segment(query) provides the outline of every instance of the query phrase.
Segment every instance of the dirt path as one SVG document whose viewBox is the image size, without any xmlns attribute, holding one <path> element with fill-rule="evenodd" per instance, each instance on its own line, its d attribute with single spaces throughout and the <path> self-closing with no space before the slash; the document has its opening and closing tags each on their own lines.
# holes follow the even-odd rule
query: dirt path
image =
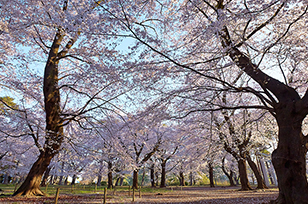
<svg viewBox="0 0 308 204">
<path fill-rule="evenodd" d="M 155 203 L 184 204 L 192 203 L 195 204 L 241 204 L 259 204 L 266 203 L 278 197 L 278 189 L 274 188 L 263 190 L 239 191 L 238 188 L 222 187 L 208 188 L 210 187 L 187 187 L 182 190 L 179 188 L 174 188 L 171 190 L 164 193 L 144 193 L 139 199 L 139 193 L 136 194 L 134 203 L 145 204 Z M 57 204 L 83 204 L 87 203 L 90 204 L 103 203 L 103 191 L 96 194 L 76 195 L 61 195 Z M 0 203 L 6 204 L 21 203 L 49 204 L 54 203 L 54 197 L 28 198 L 22 198 L 8 197 L 6 198 L 0 198 Z M 107 203 L 119 204 L 122 203 L 132 203 L 132 197 L 128 197 L 128 192 L 117 191 L 114 196 L 112 192 L 110 192 L 107 197 Z"/>
</svg>

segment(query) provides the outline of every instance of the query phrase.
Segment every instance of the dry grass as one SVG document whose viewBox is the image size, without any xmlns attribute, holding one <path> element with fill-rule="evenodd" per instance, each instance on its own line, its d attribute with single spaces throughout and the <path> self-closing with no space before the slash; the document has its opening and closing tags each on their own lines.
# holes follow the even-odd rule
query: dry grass
<svg viewBox="0 0 308 204">
<path fill-rule="evenodd" d="M 156 203 L 183 204 L 193 203 L 218 204 L 259 204 L 266 203 L 278 197 L 278 188 L 272 188 L 264 190 L 238 191 L 239 187 L 217 187 L 213 188 L 205 187 L 186 187 L 181 190 L 178 186 L 178 188 L 169 188 L 165 191 L 160 193 L 143 193 L 139 199 L 139 192 L 135 193 L 135 203 L 142 204 Z M 93 194 L 71 195 L 61 194 L 58 203 L 61 204 L 103 203 L 103 191 Z M 38 204 L 49 203 L 54 203 L 54 196 L 49 197 L 31 198 L 24 198 L 22 197 L 18 198 L 12 197 L 0 198 L 0 203 L 8 203 L 12 204 L 23 203 L 34 203 Z M 114 195 L 114 191 L 108 191 L 106 203 L 132 203 L 132 196 L 128 196 L 128 191 L 116 191 Z"/>
</svg>

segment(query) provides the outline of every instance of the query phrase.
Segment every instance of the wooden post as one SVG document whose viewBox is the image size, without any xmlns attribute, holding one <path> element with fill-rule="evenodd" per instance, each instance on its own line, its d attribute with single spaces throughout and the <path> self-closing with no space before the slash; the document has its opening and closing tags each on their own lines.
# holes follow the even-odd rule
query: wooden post
<svg viewBox="0 0 308 204">
<path fill-rule="evenodd" d="M 134 203 L 135 199 L 135 188 L 133 188 L 133 195 L 132 200 Z"/>
<path fill-rule="evenodd" d="M 57 188 L 55 199 L 55 200 L 54 204 L 57 204 L 58 203 L 59 193 L 60 188 Z"/>
<path fill-rule="evenodd" d="M 107 192 L 107 188 L 104 188 L 104 199 L 103 204 L 106 204 Z"/>
<path fill-rule="evenodd" d="M 131 186 L 129 186 L 129 191 L 128 196 L 131 196 Z"/>
<path fill-rule="evenodd" d="M 141 185 L 139 188 L 139 198 L 141 198 Z"/>
</svg>

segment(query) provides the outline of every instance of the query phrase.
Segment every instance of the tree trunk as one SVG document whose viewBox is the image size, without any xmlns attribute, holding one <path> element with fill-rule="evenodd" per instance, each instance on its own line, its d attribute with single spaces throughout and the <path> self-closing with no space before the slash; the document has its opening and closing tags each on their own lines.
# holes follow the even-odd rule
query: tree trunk
<svg viewBox="0 0 308 204">
<path fill-rule="evenodd" d="M 184 173 L 181 171 L 179 176 L 180 180 L 180 186 L 185 186 L 185 182 Z"/>
<path fill-rule="evenodd" d="M 116 186 L 120 185 L 119 184 L 120 178 L 119 176 L 116 180 L 115 185 Z"/>
<path fill-rule="evenodd" d="M 151 187 L 154 187 L 152 188 L 156 187 L 155 182 L 155 168 L 154 170 L 155 165 L 153 163 L 150 168 L 150 173 Z"/>
<path fill-rule="evenodd" d="M 249 183 L 248 177 L 247 173 L 246 160 L 242 158 L 241 157 L 238 161 L 238 165 L 240 177 L 241 186 L 241 190 L 246 191 L 246 190 L 250 190 L 252 189 Z"/>
<path fill-rule="evenodd" d="M 5 173 L 3 177 L 3 184 L 9 184 L 9 177 L 7 173 Z"/>
<path fill-rule="evenodd" d="M 223 173 L 224 171 L 224 174 L 228 177 L 230 185 L 231 186 L 235 186 L 234 180 L 233 176 L 234 177 L 233 173 L 234 174 L 232 170 L 230 170 L 230 175 L 225 168 L 224 162 L 225 160 L 225 156 L 222 160 L 222 168 L 221 166 Z"/>
<path fill-rule="evenodd" d="M 63 181 L 64 177 L 63 172 L 64 174 L 64 162 L 62 162 L 61 169 L 61 175 L 60 176 L 58 185 L 63 185 Z"/>
<path fill-rule="evenodd" d="M 59 185 L 63 185 L 63 180 L 64 176 L 62 174 L 59 178 L 58 186 Z"/>
<path fill-rule="evenodd" d="M 138 170 L 134 170 L 133 173 L 133 184 L 132 188 L 138 189 Z"/>
<path fill-rule="evenodd" d="M 51 175 L 50 177 L 49 184 L 52 185 L 54 184 L 54 175 Z"/>
<path fill-rule="evenodd" d="M 49 176 L 50 170 L 51 172 L 51 167 L 48 167 L 44 174 L 43 178 L 41 182 L 41 186 L 46 186 L 47 184 L 47 180 Z"/>
<path fill-rule="evenodd" d="M 306 153 L 307 153 L 305 137 L 302 134 L 301 129 L 302 121 L 295 117 L 290 117 L 283 115 L 277 115 L 277 119 L 279 128 L 279 141 L 277 149 L 272 153 L 272 159 L 275 170 L 277 175 L 279 191 L 279 196 L 275 203 L 284 204 L 301 204 L 308 203 L 308 192 L 306 172 Z"/>
<path fill-rule="evenodd" d="M 214 182 L 214 173 L 212 163 L 210 163 L 208 164 L 209 172 L 209 177 L 210 183 L 210 187 L 215 187 Z"/>
<path fill-rule="evenodd" d="M 307 106 L 308 102 L 308 91 L 302 96 L 293 88 L 273 78 L 266 74 L 255 65 L 249 57 L 241 52 L 236 46 L 232 46 L 233 43 L 229 34 L 227 26 L 224 26 L 220 33 L 223 47 L 228 47 L 228 53 L 230 57 L 236 65 L 258 83 L 266 93 L 267 92 L 269 96 L 271 92 L 274 96 L 269 97 L 273 106 L 272 113 L 276 119 L 279 128 L 278 137 L 278 148 L 272 152 L 272 161 L 277 175 L 279 191 L 279 196 L 274 203 L 285 204 L 301 204 L 308 203 L 308 188 L 306 172 L 307 135 L 306 138 L 302 133 L 302 123 L 308 112 Z"/>
<path fill-rule="evenodd" d="M 112 189 L 113 187 L 113 182 L 112 167 L 112 162 L 109 161 L 108 164 L 108 173 L 107 177 L 108 177 L 107 183 L 107 187 L 108 189 Z"/>
<path fill-rule="evenodd" d="M 75 173 L 72 178 L 72 180 L 71 185 L 75 185 L 77 177 Z"/>
<path fill-rule="evenodd" d="M 64 185 L 66 186 L 68 183 L 68 176 L 65 177 Z"/>
<path fill-rule="evenodd" d="M 166 161 L 162 161 L 161 166 L 162 170 L 161 175 L 161 182 L 160 187 L 162 188 L 166 187 Z"/>
<path fill-rule="evenodd" d="M 142 178 L 141 182 L 141 186 L 144 186 L 145 178 L 145 172 L 146 174 L 144 167 L 143 170 Z"/>
<path fill-rule="evenodd" d="M 122 176 L 120 179 L 120 186 L 124 185 L 123 184 L 124 178 Z"/>
<path fill-rule="evenodd" d="M 112 189 L 113 187 L 113 179 L 112 172 L 108 172 L 107 178 L 108 177 L 107 183 L 107 187 L 108 189 Z"/>
<path fill-rule="evenodd" d="M 190 182 L 190 186 L 193 186 L 193 174 L 194 173 L 190 172 L 189 177 Z"/>
<path fill-rule="evenodd" d="M 39 188 L 41 181 L 42 177 L 45 171 L 49 165 L 51 160 L 53 156 L 48 155 L 48 154 L 44 152 L 40 154 L 40 155 L 36 162 L 34 163 L 29 172 L 25 180 L 15 193 L 14 192 L 13 196 L 20 196 L 22 195 L 27 196 L 36 195 L 34 196 L 40 195 L 40 196 L 45 194 Z"/>
<path fill-rule="evenodd" d="M 275 184 L 274 181 L 273 177 L 274 175 L 273 176 L 271 170 L 270 172 L 270 167 L 268 163 L 269 162 L 265 162 L 266 167 L 269 171 L 268 170 L 269 178 L 269 179 L 271 183 L 271 185 L 274 185 Z"/>
<path fill-rule="evenodd" d="M 62 120 L 60 116 L 60 94 L 58 84 L 58 65 L 59 61 L 58 57 L 60 45 L 63 39 L 64 35 L 59 29 L 54 38 L 53 43 L 50 49 L 44 72 L 43 90 L 44 94 L 44 101 L 46 117 L 46 136 L 45 143 L 42 148 L 37 140 L 35 143 L 40 150 L 40 154 L 37 160 L 33 165 L 29 172 L 25 181 L 13 195 L 15 196 L 26 195 L 24 196 L 39 195 L 43 195 L 42 191 L 39 188 L 43 174 L 49 165 L 51 160 L 58 152 L 63 140 L 63 133 Z"/>
<path fill-rule="evenodd" d="M 247 154 L 246 158 L 250 167 L 252 170 L 257 180 L 257 189 L 266 189 L 269 187 L 267 187 L 257 166 L 252 160 L 249 154 L 248 156 Z"/>
<path fill-rule="evenodd" d="M 102 179 L 102 175 L 98 175 L 97 186 L 101 186 Z"/>
</svg>

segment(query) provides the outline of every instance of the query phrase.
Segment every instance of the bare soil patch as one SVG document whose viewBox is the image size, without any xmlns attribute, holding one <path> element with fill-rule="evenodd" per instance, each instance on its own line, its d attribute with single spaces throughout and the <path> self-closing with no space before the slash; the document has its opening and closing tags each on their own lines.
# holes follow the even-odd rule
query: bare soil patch
<svg viewBox="0 0 308 204">
<path fill-rule="evenodd" d="M 130 197 L 127 191 L 116 191 L 115 193 L 111 191 L 107 193 L 107 198 L 106 202 L 116 204 L 125 203 L 135 203 L 144 204 L 157 203 L 180 204 L 189 204 L 187 203 L 199 204 L 203 203 L 210 204 L 259 204 L 266 203 L 277 198 L 278 196 L 278 188 L 273 188 L 262 190 L 239 191 L 239 187 L 217 187 L 213 188 L 207 187 L 186 187 L 181 190 L 179 187 L 175 188 L 170 187 L 164 193 L 143 193 L 139 199 L 139 192 L 135 192 L 135 202 L 132 201 L 132 192 Z M 104 196 L 102 191 L 94 194 L 72 195 L 60 195 L 58 202 L 58 204 L 83 204 L 87 203 L 90 204 L 103 203 Z M 54 203 L 54 196 L 48 197 L 31 198 L 19 197 L 10 197 L 0 198 L 0 203 L 6 204 L 21 203 L 49 204 Z"/>
</svg>

